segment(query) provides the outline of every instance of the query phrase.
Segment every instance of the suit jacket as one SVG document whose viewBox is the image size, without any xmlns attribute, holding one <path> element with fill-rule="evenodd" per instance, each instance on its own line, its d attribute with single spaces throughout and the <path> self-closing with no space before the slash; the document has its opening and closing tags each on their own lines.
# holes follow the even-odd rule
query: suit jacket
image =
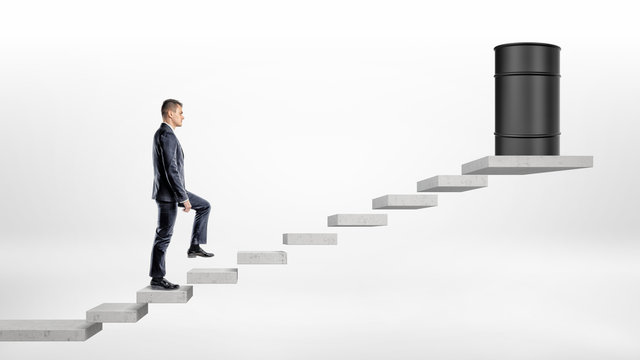
<svg viewBox="0 0 640 360">
<path fill-rule="evenodd" d="M 171 126 L 163 122 L 155 133 L 153 141 L 153 153 L 154 181 L 152 195 L 153 200 L 165 202 L 183 202 L 188 199 L 184 177 L 184 155 L 180 144 Z"/>
</svg>

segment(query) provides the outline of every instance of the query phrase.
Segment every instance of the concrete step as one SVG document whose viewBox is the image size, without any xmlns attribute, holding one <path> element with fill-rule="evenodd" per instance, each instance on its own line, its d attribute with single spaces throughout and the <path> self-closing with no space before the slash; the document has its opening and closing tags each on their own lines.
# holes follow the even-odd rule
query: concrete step
<svg viewBox="0 0 640 360">
<path fill-rule="evenodd" d="M 237 284 L 238 280 L 238 268 L 194 268 L 187 273 L 187 284 Z"/>
<path fill-rule="evenodd" d="M 460 192 L 487 187 L 488 185 L 488 177 L 484 175 L 439 175 L 417 182 L 417 192 Z"/>
<path fill-rule="evenodd" d="M 102 330 L 102 323 L 95 323 L 82 320 L 0 320 L 0 341 L 85 341 Z"/>
<path fill-rule="evenodd" d="M 87 311 L 86 316 L 86 320 L 89 322 L 112 323 L 135 323 L 147 314 L 148 314 L 148 303 L 104 303 L 96 307 Z"/>
<path fill-rule="evenodd" d="M 372 200 L 372 209 L 419 209 L 437 206 L 437 195 L 408 194 L 406 195 L 386 195 Z"/>
<path fill-rule="evenodd" d="M 137 292 L 137 303 L 186 303 L 193 295 L 193 286 L 188 285 L 184 285 L 175 290 L 155 290 L 148 286 L 142 289 Z"/>
<path fill-rule="evenodd" d="M 558 171 L 577 169 L 589 168 L 593 167 L 593 156 L 487 156 L 462 165 L 462 174 L 502 175 L 519 175 Z"/>
<path fill-rule="evenodd" d="M 383 226 L 387 226 L 387 214 L 336 214 L 328 217 L 328 227 L 360 227 Z"/>
<path fill-rule="evenodd" d="M 284 233 L 283 236 L 283 244 L 288 245 L 337 245 L 337 233 Z"/>
<path fill-rule="evenodd" d="M 283 251 L 238 251 L 237 256 L 237 264 L 287 264 L 287 253 Z"/>
</svg>

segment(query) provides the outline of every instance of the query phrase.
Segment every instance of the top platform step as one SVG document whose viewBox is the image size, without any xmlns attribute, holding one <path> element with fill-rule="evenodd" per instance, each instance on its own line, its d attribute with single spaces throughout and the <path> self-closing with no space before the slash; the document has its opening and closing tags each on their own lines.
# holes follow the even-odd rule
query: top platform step
<svg viewBox="0 0 640 360">
<path fill-rule="evenodd" d="M 593 156 L 487 156 L 462 165 L 462 175 L 521 175 L 548 172 L 577 169 L 588 168 L 593 167 Z"/>
</svg>

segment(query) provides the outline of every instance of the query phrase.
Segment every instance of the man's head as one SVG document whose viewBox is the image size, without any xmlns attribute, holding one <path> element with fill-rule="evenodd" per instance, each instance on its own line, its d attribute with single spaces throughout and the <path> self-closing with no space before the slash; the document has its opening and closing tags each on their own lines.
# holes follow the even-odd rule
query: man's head
<svg viewBox="0 0 640 360">
<path fill-rule="evenodd" d="M 184 118 L 182 110 L 182 103 L 177 100 L 171 99 L 166 99 L 162 105 L 161 110 L 163 121 L 174 127 L 181 127 Z"/>
</svg>

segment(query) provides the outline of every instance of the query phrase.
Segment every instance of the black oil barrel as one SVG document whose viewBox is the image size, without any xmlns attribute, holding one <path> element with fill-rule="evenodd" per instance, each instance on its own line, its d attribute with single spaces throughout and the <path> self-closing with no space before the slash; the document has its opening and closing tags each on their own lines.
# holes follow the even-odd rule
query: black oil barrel
<svg viewBox="0 0 640 360">
<path fill-rule="evenodd" d="M 559 155 L 559 88 L 560 74 L 559 63 L 560 47 L 551 44 L 539 43 L 511 43 L 495 46 L 495 155 Z"/>
</svg>

